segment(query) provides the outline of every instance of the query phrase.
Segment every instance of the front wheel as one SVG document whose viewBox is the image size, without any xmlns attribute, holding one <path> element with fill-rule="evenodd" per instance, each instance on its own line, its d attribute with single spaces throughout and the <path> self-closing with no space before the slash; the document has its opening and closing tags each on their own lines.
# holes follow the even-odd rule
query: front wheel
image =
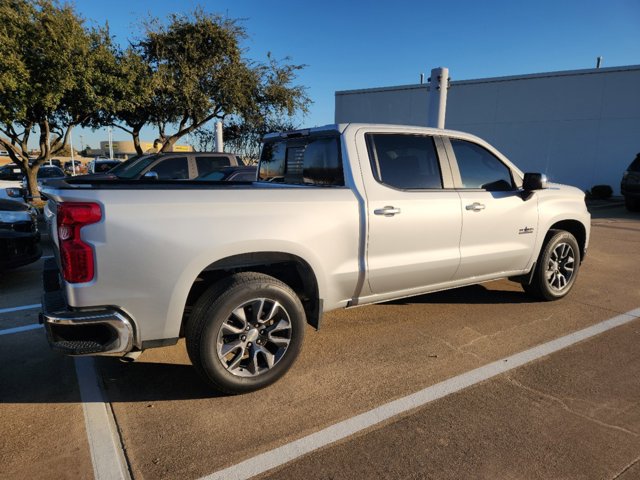
<svg viewBox="0 0 640 480">
<path fill-rule="evenodd" d="M 216 390 L 229 394 L 245 393 L 265 387 L 273 383 L 286 373 L 298 355 L 302 345 L 306 320 L 304 309 L 297 295 L 284 283 L 267 275 L 251 272 L 243 272 L 219 281 L 207 290 L 197 302 L 187 325 L 186 338 L 188 354 L 195 368 Z"/>
<path fill-rule="evenodd" d="M 575 238 L 570 232 L 559 230 L 551 230 L 548 235 L 547 241 L 542 250 L 537 261 L 531 284 L 523 286 L 524 290 L 533 296 L 547 301 L 560 299 L 568 294 L 575 282 L 580 265 L 580 248 Z"/>
<path fill-rule="evenodd" d="M 625 201 L 625 206 L 627 210 L 632 212 L 636 212 L 640 211 L 640 199 L 638 198 L 634 198 L 627 196 L 624 197 Z"/>
</svg>

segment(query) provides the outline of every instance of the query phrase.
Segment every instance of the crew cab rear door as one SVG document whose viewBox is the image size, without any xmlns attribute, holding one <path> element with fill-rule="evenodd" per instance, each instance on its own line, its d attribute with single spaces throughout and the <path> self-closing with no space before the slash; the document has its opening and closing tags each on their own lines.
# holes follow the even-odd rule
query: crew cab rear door
<svg viewBox="0 0 640 480">
<path fill-rule="evenodd" d="M 508 272 L 520 271 L 526 268 L 533 253 L 538 224 L 538 205 L 536 196 L 528 199 L 524 197 L 517 183 L 514 171 L 494 153 L 484 146 L 466 139 L 442 137 L 450 161 L 454 181 L 462 202 L 462 232 L 460 240 L 461 263 L 454 279 L 459 280 Z"/>
<path fill-rule="evenodd" d="M 460 261 L 459 244 L 461 229 L 461 211 L 459 194 L 453 189 L 451 172 L 439 137 L 422 134 L 413 134 L 400 130 L 381 130 L 377 132 L 360 131 L 358 137 L 358 155 L 365 185 L 368 232 L 366 243 L 366 258 L 369 286 L 373 294 L 418 290 L 423 287 L 450 281 L 457 269 Z"/>
</svg>

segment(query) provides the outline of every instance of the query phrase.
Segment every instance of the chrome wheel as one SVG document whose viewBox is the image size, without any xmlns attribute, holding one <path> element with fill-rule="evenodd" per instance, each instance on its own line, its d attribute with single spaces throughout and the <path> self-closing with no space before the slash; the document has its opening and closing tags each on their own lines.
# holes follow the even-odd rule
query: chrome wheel
<svg viewBox="0 0 640 480">
<path fill-rule="evenodd" d="M 553 249 L 549 258 L 545 274 L 546 280 L 550 288 L 556 292 L 560 292 L 570 286 L 574 272 L 576 255 L 572 246 L 564 242 L 556 245 Z"/>
<path fill-rule="evenodd" d="M 248 301 L 235 308 L 221 326 L 217 336 L 217 354 L 219 359 L 228 372 L 240 377 L 254 377 L 265 373 L 271 369 L 281 360 L 288 348 L 292 337 L 292 323 L 289 314 L 282 304 L 272 299 L 266 298 L 256 298 Z"/>
</svg>

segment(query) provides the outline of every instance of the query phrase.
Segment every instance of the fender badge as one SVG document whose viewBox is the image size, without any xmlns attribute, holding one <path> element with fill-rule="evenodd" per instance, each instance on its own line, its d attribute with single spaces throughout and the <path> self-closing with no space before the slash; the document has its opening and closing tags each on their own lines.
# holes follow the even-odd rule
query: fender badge
<svg viewBox="0 0 640 480">
<path fill-rule="evenodd" d="M 534 228 L 528 227 L 524 227 L 526 228 L 519 229 L 519 233 L 520 235 L 525 234 L 530 234 L 534 232 Z"/>
</svg>

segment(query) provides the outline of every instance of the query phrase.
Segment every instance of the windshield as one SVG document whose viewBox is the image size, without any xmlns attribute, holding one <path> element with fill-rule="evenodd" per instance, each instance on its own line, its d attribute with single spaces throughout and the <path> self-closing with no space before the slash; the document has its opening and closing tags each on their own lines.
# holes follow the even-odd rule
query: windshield
<svg viewBox="0 0 640 480">
<path fill-rule="evenodd" d="M 57 167 L 47 167 L 45 168 L 40 168 L 37 174 L 37 178 L 47 178 L 64 177 L 65 173 L 61 169 Z"/>
<path fill-rule="evenodd" d="M 135 178 L 158 157 L 154 153 L 152 155 L 145 155 L 133 157 L 121 163 L 111 170 L 109 173 L 113 174 L 120 178 L 127 179 Z"/>
</svg>

